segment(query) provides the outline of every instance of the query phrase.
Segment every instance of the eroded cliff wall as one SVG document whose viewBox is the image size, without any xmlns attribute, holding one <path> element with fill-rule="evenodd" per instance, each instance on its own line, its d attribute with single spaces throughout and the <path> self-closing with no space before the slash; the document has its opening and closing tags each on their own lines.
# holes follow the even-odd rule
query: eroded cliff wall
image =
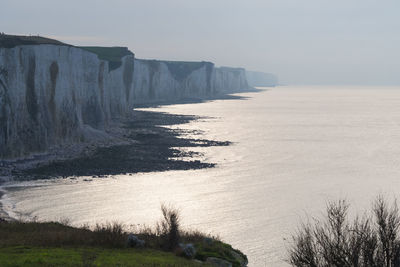
<svg viewBox="0 0 400 267">
<path fill-rule="evenodd" d="M 97 135 L 101 135 L 113 117 L 126 114 L 133 105 L 133 77 L 134 55 L 125 56 L 120 67 L 111 71 L 107 61 L 99 59 L 97 55 L 72 46 L 42 44 L 44 45 L 24 45 L 11 48 L 0 48 L 0 157 L 16 157 L 32 152 L 45 150 L 52 145 L 73 142 L 80 142 Z"/>
<path fill-rule="evenodd" d="M 135 95 L 134 100 L 135 103 L 146 103 L 150 102 L 174 100 L 188 98 L 196 98 L 209 97 L 221 94 L 231 93 L 244 91 L 250 89 L 247 82 L 245 70 L 241 68 L 233 68 L 225 67 L 215 68 L 213 63 L 207 62 L 191 62 L 169 61 L 149 60 L 135 59 L 134 86 L 134 91 Z"/>
<path fill-rule="evenodd" d="M 133 54 L 127 48 L 115 47 L 110 48 L 100 47 L 77 47 L 55 42 L 50 39 L 38 39 L 36 43 L 30 44 L 31 38 L 24 37 L 22 41 L 15 36 L 4 37 L 0 42 L 0 158 L 13 158 L 28 155 L 29 153 L 45 151 L 54 146 L 83 142 L 96 138 L 107 138 L 106 130 L 115 117 L 124 118 L 133 108 L 135 104 L 139 104 L 160 101 L 172 101 L 187 98 L 204 98 L 222 94 L 244 91 L 249 89 L 244 69 L 223 67 L 215 68 L 212 62 L 188 62 L 147 60 L 135 59 Z"/>
<path fill-rule="evenodd" d="M 191 97 L 204 97 L 212 94 L 212 79 L 214 64 L 209 62 L 181 62 L 135 59 L 134 84 L 134 99 L 135 103 L 144 103 L 164 100 L 162 101 L 174 100 Z"/>
<path fill-rule="evenodd" d="M 250 86 L 257 87 L 265 87 L 276 86 L 279 84 L 278 77 L 273 74 L 269 73 L 258 72 L 252 71 L 246 71 L 246 77 L 248 82 Z"/>
<path fill-rule="evenodd" d="M 218 93 L 232 93 L 245 91 L 250 88 L 247 82 L 245 69 L 241 68 L 220 67 L 215 69 L 213 82 L 214 86 L 214 91 Z"/>
</svg>

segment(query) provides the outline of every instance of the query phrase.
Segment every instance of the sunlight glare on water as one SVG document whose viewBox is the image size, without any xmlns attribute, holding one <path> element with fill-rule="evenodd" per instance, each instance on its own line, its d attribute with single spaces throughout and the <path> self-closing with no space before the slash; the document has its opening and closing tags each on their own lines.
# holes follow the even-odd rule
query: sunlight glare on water
<svg viewBox="0 0 400 267">
<path fill-rule="evenodd" d="M 205 103 L 165 106 L 154 110 L 180 114 L 207 116 L 212 117 L 176 127 L 204 131 L 204 138 L 222 141 L 233 141 L 232 146 L 195 148 L 204 153 L 204 161 L 219 163 L 216 168 L 186 171 L 174 171 L 117 176 L 107 179 L 95 179 L 90 182 L 69 179 L 32 182 L 9 188 L 3 200 L 6 210 L 36 216 L 40 220 L 58 220 L 66 217 L 75 225 L 108 221 L 120 221 L 130 224 L 142 224 L 153 225 L 160 217 L 160 203 L 170 203 L 181 209 L 182 222 L 185 226 L 218 235 L 224 240 L 248 255 L 251 266 L 285 266 L 287 241 L 304 215 L 319 216 L 323 211 L 327 201 L 345 197 L 355 209 L 366 210 L 378 193 L 384 193 L 390 196 L 398 196 L 400 189 L 400 87 L 275 87 L 262 92 L 239 94 L 250 98 L 245 100 L 219 100 Z"/>
</svg>

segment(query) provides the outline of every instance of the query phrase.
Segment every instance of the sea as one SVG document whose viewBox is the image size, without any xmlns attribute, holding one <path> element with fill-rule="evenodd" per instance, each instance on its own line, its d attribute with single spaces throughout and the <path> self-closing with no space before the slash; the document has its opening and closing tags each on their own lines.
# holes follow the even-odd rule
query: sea
<svg viewBox="0 0 400 267">
<path fill-rule="evenodd" d="M 186 148 L 200 153 L 199 160 L 215 163 L 217 167 L 195 170 L 138 173 L 130 175 L 118 175 L 105 179 L 90 179 L 86 177 L 44 180 L 6 184 L 2 201 L 4 208 L 12 217 L 40 220 L 66 220 L 73 225 L 79 225 L 118 221 L 134 227 L 151 226 L 161 218 L 160 204 L 172 205 L 180 210 L 182 226 L 187 229 L 195 229 L 217 236 L 248 255 L 249 266 L 287 266 L 288 252 L 292 242 L 292 237 L 303 223 L 319 220 L 323 217 L 327 203 L 344 198 L 350 205 L 350 214 L 363 214 L 369 210 L 373 201 L 379 194 L 392 199 L 400 196 L 400 87 L 332 86 L 279 86 L 271 88 L 260 88 L 259 92 L 236 94 L 236 98 L 189 104 L 169 105 L 144 110 L 159 111 L 175 114 L 197 115 L 202 118 L 187 124 L 168 126 L 200 133 L 205 139 L 232 142 L 231 146 L 219 146 Z"/>
</svg>

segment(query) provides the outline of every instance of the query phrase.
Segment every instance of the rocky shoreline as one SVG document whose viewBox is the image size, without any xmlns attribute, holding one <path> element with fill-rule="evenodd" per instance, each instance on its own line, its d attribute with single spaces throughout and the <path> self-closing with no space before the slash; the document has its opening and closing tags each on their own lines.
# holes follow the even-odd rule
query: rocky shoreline
<svg viewBox="0 0 400 267">
<path fill-rule="evenodd" d="M 203 147 L 208 146 L 227 146 L 231 142 L 223 141 L 206 140 L 201 138 L 183 138 L 184 135 L 201 135 L 201 132 L 186 131 L 167 128 L 166 126 L 182 124 L 201 119 L 208 119 L 195 116 L 182 115 L 145 111 L 134 111 L 132 119 L 122 122 L 118 129 L 118 136 L 113 143 L 104 142 L 102 147 L 91 143 L 76 157 L 72 157 L 65 159 L 37 163 L 35 167 L 28 164 L 21 169 L 16 168 L 10 172 L 13 180 L 26 180 L 78 176 L 106 177 L 112 175 L 156 171 L 196 169 L 214 167 L 214 163 L 202 162 L 193 158 L 202 156 L 198 153 L 191 151 L 183 151 L 177 148 Z"/>
<path fill-rule="evenodd" d="M 37 154 L 29 157 L 12 160 L 0 160 L 0 200 L 2 195 L 1 184 L 9 182 L 14 182 L 30 180 L 73 177 L 74 176 L 88 176 L 92 178 L 104 178 L 119 174 L 131 174 L 143 172 L 198 169 L 215 167 L 214 163 L 201 161 L 202 154 L 190 150 L 191 147 L 226 146 L 232 144 L 228 141 L 220 141 L 201 139 L 202 131 L 190 131 L 182 129 L 172 129 L 168 126 L 188 123 L 209 118 L 187 115 L 182 115 L 140 110 L 134 110 L 129 118 L 122 121 L 115 121 L 112 130 L 107 132 L 107 136 L 102 136 L 89 142 L 71 145 L 67 147 L 54 147 L 46 153 Z M 0 205 L 0 217 L 9 220 L 10 218 Z"/>
<path fill-rule="evenodd" d="M 39 153 L 34 153 L 26 157 L 22 157 L 14 159 L 4 159 L 0 160 L 0 184 L 16 180 L 28 180 L 33 177 L 22 177 L 27 174 L 24 171 L 48 165 L 54 162 L 57 162 L 75 159 L 85 155 L 90 156 L 98 147 L 111 147 L 111 146 L 128 144 L 135 141 L 124 138 L 124 130 L 121 123 L 114 123 L 114 126 L 109 129 L 112 129 L 103 135 L 86 142 L 65 145 L 55 146 L 45 152 Z"/>
<path fill-rule="evenodd" d="M 231 144 L 226 141 L 221 142 L 209 140 L 185 139 L 179 137 L 192 133 L 181 130 L 172 130 L 162 127 L 187 123 L 200 119 L 206 119 L 195 116 L 176 115 L 158 112 L 140 111 L 134 110 L 125 120 L 118 119 L 114 120 L 113 126 L 108 129 L 105 134 L 99 134 L 89 141 L 61 146 L 55 146 L 42 153 L 34 153 L 27 157 L 12 159 L 0 159 L 0 184 L 16 180 L 30 180 L 34 179 L 64 177 L 76 175 L 95 176 L 104 176 L 116 174 L 156 171 L 194 169 L 215 166 L 211 163 L 208 164 L 190 160 L 196 153 L 184 153 L 171 147 L 222 146 Z M 77 162 L 84 158 L 89 159 L 95 156 L 108 154 L 113 150 L 129 148 L 128 154 L 137 154 L 134 158 L 140 161 L 139 165 L 122 167 L 113 171 L 112 168 L 105 169 L 98 165 L 98 170 L 94 167 L 88 169 L 84 166 L 75 166 L 83 170 L 75 172 L 70 170 L 59 171 L 55 169 Z M 231 95 L 221 95 L 211 98 L 196 98 L 165 102 L 155 102 L 140 105 L 136 108 L 152 108 L 164 105 L 201 103 L 216 100 L 246 100 L 246 97 Z M 168 157 L 177 157 L 186 158 L 185 162 L 168 159 Z M 151 162 L 145 162 L 154 158 L 158 154 L 162 155 Z M 152 153 L 148 153 L 150 148 L 145 146 L 150 146 Z M 262 91 L 258 89 L 252 92 Z M 45 171 L 42 174 L 39 170 Z M 197 132 L 198 136 L 202 132 Z"/>
</svg>

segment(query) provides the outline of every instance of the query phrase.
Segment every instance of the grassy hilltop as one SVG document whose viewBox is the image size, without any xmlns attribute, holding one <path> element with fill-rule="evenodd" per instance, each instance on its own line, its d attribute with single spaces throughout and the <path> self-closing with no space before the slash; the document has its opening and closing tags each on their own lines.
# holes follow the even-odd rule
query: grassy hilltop
<svg viewBox="0 0 400 267">
<path fill-rule="evenodd" d="M 45 44 L 60 45 L 71 46 L 69 45 L 61 42 L 57 40 L 39 36 L 26 36 L 14 35 L 0 34 L 0 48 L 12 48 L 21 45 L 38 45 Z"/>
<path fill-rule="evenodd" d="M 99 59 L 108 61 L 110 66 L 110 70 L 116 69 L 122 64 L 121 60 L 123 56 L 130 55 L 135 55 L 126 47 L 111 47 L 89 46 L 82 46 L 80 47 L 67 44 L 57 40 L 40 36 L 28 36 L 16 35 L 0 34 L 0 48 L 13 48 L 17 46 L 26 45 L 43 45 L 47 44 L 67 46 L 80 48 L 97 55 Z"/>
<path fill-rule="evenodd" d="M 155 228 L 144 227 L 134 231 L 134 237 L 144 243 L 132 245 L 129 240 L 133 233 L 126 231 L 124 225 L 113 223 L 98 225 L 91 229 L 87 226 L 78 228 L 70 226 L 66 223 L 42 222 L 0 221 L 0 266 L 217 266 L 210 263 L 214 260 L 225 262 L 235 267 L 245 266 L 248 258 L 241 252 L 222 242 L 217 238 L 194 231 L 184 231 L 180 229 L 179 216 L 176 210 L 163 207 L 163 220 L 157 223 Z M 185 246 L 195 248 L 188 253 Z"/>
<path fill-rule="evenodd" d="M 135 55 L 126 47 L 111 47 L 89 46 L 81 46 L 80 48 L 97 55 L 99 59 L 108 61 L 110 70 L 116 69 L 121 66 L 123 57 L 129 55 Z"/>
</svg>

